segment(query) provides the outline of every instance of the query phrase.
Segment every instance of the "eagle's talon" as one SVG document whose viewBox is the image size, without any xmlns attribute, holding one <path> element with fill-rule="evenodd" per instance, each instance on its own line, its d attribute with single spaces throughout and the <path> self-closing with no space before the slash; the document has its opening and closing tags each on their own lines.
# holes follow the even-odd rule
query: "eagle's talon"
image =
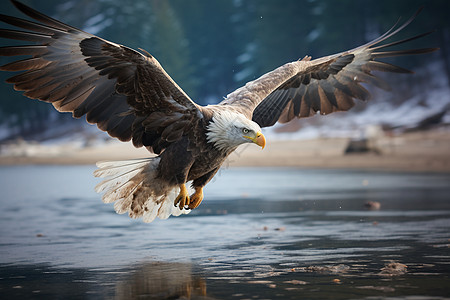
<svg viewBox="0 0 450 300">
<path fill-rule="evenodd" d="M 190 196 L 190 203 L 188 204 L 188 208 L 192 210 L 193 209 L 197 208 L 201 203 L 203 199 L 203 190 L 200 186 L 200 188 L 195 188 L 195 192 L 194 194 Z"/>
<path fill-rule="evenodd" d="M 180 191 L 179 194 L 174 201 L 174 205 L 176 208 L 177 204 L 180 210 L 181 210 L 185 208 L 185 206 L 190 204 L 191 203 L 188 192 L 184 184 L 183 184 L 178 187 L 180 187 Z"/>
</svg>

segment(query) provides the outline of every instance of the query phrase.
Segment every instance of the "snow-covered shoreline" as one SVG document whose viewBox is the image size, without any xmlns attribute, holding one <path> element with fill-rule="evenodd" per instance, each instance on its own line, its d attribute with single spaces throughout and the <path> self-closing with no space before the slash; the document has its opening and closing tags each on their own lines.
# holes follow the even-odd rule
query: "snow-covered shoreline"
<svg viewBox="0 0 450 300">
<path fill-rule="evenodd" d="M 373 149 L 366 152 L 346 154 L 346 149 L 352 139 L 347 137 L 300 139 L 269 139 L 264 150 L 248 145 L 241 146 L 228 159 L 223 167 L 283 167 L 320 168 L 379 169 L 397 171 L 450 172 L 450 131 L 448 127 L 443 127 L 432 130 L 417 131 L 392 135 L 385 135 L 375 136 L 371 142 Z M 51 164 L 94 164 L 98 161 L 113 160 L 122 160 L 147 157 L 151 156 L 145 148 L 136 149 L 129 143 L 123 143 L 113 140 L 102 143 L 81 144 L 75 141 L 64 143 L 37 143 L 22 141 L 0 145 L 0 165 Z"/>
</svg>

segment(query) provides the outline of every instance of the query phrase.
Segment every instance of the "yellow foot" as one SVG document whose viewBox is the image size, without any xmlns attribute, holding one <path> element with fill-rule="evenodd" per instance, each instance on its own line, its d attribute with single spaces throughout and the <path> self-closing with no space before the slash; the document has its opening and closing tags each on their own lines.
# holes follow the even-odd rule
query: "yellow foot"
<svg viewBox="0 0 450 300">
<path fill-rule="evenodd" d="M 180 210 L 184 208 L 185 208 L 186 205 L 190 205 L 191 202 L 189 197 L 188 192 L 184 184 L 182 184 L 178 187 L 180 187 L 180 191 L 178 196 L 177 197 L 174 202 L 174 206 L 178 206 Z"/>
<path fill-rule="evenodd" d="M 195 192 L 190 198 L 190 204 L 188 204 L 189 209 L 191 209 L 191 210 L 196 208 L 199 206 L 203 199 L 203 188 L 201 187 L 197 187 L 195 188 Z"/>
</svg>

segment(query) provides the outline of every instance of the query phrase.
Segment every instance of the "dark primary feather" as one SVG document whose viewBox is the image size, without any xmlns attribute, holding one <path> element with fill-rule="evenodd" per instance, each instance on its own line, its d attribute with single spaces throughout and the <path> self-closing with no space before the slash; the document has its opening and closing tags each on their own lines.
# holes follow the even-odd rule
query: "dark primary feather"
<svg viewBox="0 0 450 300">
<path fill-rule="evenodd" d="M 8 79 L 7 82 L 13 83 L 16 90 L 24 91 L 24 96 L 52 103 L 57 110 L 63 112 L 71 112 L 76 119 L 85 115 L 88 122 L 97 124 L 98 128 L 123 141 L 132 140 L 135 147 L 146 146 L 149 150 L 159 153 L 170 144 L 191 131 L 191 126 L 201 118 L 201 110 L 177 85 L 154 58 L 147 53 L 147 56 L 127 47 L 112 43 L 51 18 L 26 6 L 18 1 L 11 0 L 15 6 L 35 21 L 27 20 L 0 14 L 0 20 L 19 29 L 0 29 L 0 37 L 10 39 L 31 42 L 36 44 L 1 47 L 0 56 L 13 56 L 26 55 L 31 57 L 9 63 L 0 67 L 4 71 L 25 71 Z"/>
<path fill-rule="evenodd" d="M 262 127 L 271 126 L 278 122 L 285 123 L 296 117 L 309 117 L 319 112 L 324 115 L 338 111 L 345 111 L 354 106 L 354 99 L 365 100 L 369 99 L 370 94 L 360 83 L 367 83 L 386 90 L 390 89 L 389 85 L 371 73 L 373 71 L 404 73 L 412 73 L 408 70 L 385 62 L 376 61 L 376 59 L 401 55 L 421 54 L 435 51 L 437 48 L 430 48 L 403 50 L 379 51 L 379 50 L 411 41 L 429 34 L 430 32 L 422 34 L 406 39 L 385 44 L 379 44 L 391 37 L 406 27 L 416 17 L 417 13 L 397 29 L 395 24 L 388 32 L 373 41 L 349 51 L 323 58 L 311 61 L 310 65 L 286 80 L 268 95 L 259 102 L 255 103 L 255 108 L 253 112 L 253 120 Z"/>
</svg>

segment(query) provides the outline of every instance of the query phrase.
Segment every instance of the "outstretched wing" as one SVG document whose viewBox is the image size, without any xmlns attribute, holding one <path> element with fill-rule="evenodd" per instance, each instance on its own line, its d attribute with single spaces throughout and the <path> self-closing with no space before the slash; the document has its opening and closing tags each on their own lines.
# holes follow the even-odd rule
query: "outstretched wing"
<svg viewBox="0 0 450 300">
<path fill-rule="evenodd" d="M 243 111 L 252 112 L 251 118 L 262 127 L 272 126 L 277 122 L 283 123 L 288 122 L 296 117 L 300 118 L 311 116 L 320 111 L 320 114 L 327 114 L 338 111 L 346 111 L 355 105 L 354 99 L 367 100 L 370 96 L 369 92 L 360 83 L 368 83 L 389 91 L 389 85 L 371 73 L 373 71 L 379 71 L 401 73 L 412 73 L 408 70 L 385 62 L 378 61 L 379 58 L 426 53 L 436 50 L 436 48 L 430 48 L 406 50 L 380 51 L 381 49 L 405 43 L 430 33 L 422 34 L 406 39 L 385 44 L 380 43 L 396 34 L 407 26 L 417 15 L 419 11 L 399 28 L 396 24 L 387 32 L 378 38 L 366 44 L 351 50 L 337 54 L 313 60 L 309 56 L 299 61 L 286 64 L 273 71 L 266 74 L 232 93 L 222 102 L 225 104 L 239 106 Z"/>
<path fill-rule="evenodd" d="M 170 144 L 189 132 L 191 124 L 201 118 L 201 110 L 178 86 L 150 54 L 144 55 L 132 49 L 105 40 L 60 22 L 30 8 L 17 1 L 12 0 L 13 5 L 37 22 L 0 14 L 0 21 L 27 30 L 0 29 L 0 37 L 36 43 L 32 45 L 9 46 L 0 48 L 0 56 L 21 56 L 26 55 L 32 57 L 9 63 L 0 67 L 4 71 L 26 71 L 8 79 L 7 82 L 13 83 L 16 90 L 25 91 L 24 95 L 50 103 L 60 112 L 71 112 L 76 119 L 86 115 L 87 122 L 97 124 L 98 128 L 123 141 L 132 140 L 136 147 L 147 146 L 149 150 L 159 153 Z"/>
</svg>

